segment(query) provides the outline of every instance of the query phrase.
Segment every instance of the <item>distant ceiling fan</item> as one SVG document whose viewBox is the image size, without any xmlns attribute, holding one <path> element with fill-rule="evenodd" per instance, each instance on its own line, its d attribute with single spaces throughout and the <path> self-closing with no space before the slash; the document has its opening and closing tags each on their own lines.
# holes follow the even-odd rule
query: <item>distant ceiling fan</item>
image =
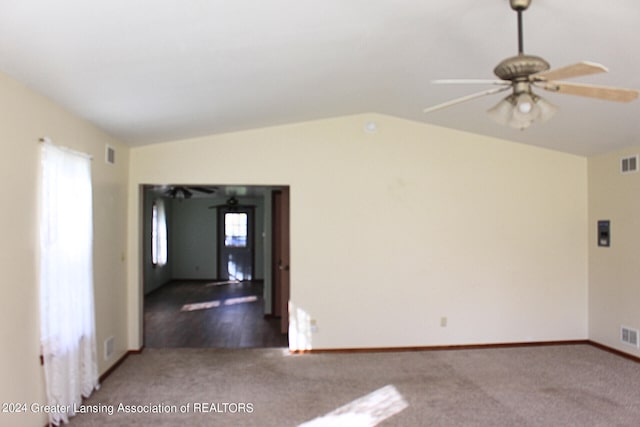
<svg viewBox="0 0 640 427">
<path fill-rule="evenodd" d="M 639 90 L 561 82 L 559 80 L 609 71 L 602 65 L 586 61 L 551 70 L 548 62 L 537 56 L 523 54 L 523 46 L 522 14 L 529 6 L 532 0 L 509 0 L 511 8 L 518 13 L 518 55 L 504 60 L 495 67 L 494 73 L 501 80 L 458 79 L 438 80 L 432 82 L 438 84 L 490 84 L 499 86 L 452 100 L 424 109 L 425 114 L 484 96 L 511 90 L 511 94 L 487 111 L 488 115 L 498 123 L 518 129 L 526 129 L 533 121 L 543 122 L 551 118 L 559 108 L 532 92 L 533 87 L 554 92 L 620 102 L 628 102 L 638 98 Z"/>
<path fill-rule="evenodd" d="M 208 209 L 212 209 L 222 207 L 228 209 L 226 210 L 232 211 L 235 209 L 247 208 L 251 207 L 255 207 L 255 205 L 241 205 L 239 201 L 235 196 L 231 196 L 223 203 L 212 205 L 208 207 Z"/>
</svg>

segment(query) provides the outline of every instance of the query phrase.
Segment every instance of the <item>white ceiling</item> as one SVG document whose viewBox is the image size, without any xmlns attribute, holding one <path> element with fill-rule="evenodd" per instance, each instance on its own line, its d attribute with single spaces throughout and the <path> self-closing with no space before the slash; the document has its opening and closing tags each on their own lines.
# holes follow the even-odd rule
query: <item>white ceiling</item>
<svg viewBox="0 0 640 427">
<path fill-rule="evenodd" d="M 491 121 L 484 112 L 504 95 L 483 98 L 426 115 L 422 108 L 477 91 L 484 87 L 431 85 L 430 80 L 442 78 L 493 78 L 492 68 L 501 60 L 517 53 L 516 17 L 507 0 L 252 0 L 0 0 L 0 69 L 130 144 L 136 145 L 356 113 L 376 112 L 584 155 L 608 151 L 640 142 L 640 101 L 624 104 L 557 94 L 542 94 L 562 109 L 551 121 L 520 131 L 504 128 Z M 611 69 L 608 74 L 579 78 L 578 82 L 640 88 L 640 61 L 637 26 L 640 21 L 640 3 L 636 0 L 534 0 L 524 15 L 524 52 L 543 56 L 554 68 L 584 60 L 602 63 Z"/>
</svg>

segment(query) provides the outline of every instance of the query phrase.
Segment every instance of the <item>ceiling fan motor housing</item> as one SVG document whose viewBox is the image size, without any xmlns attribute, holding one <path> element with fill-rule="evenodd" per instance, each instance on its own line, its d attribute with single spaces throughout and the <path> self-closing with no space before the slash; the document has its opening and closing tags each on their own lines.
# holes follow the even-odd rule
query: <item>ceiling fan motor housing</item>
<svg viewBox="0 0 640 427">
<path fill-rule="evenodd" d="M 517 56 L 508 58 L 499 63 L 494 69 L 495 75 L 501 79 L 510 81 L 528 79 L 529 76 L 536 73 L 548 70 L 550 67 L 549 63 L 543 59 L 537 56 L 521 54 Z"/>
</svg>

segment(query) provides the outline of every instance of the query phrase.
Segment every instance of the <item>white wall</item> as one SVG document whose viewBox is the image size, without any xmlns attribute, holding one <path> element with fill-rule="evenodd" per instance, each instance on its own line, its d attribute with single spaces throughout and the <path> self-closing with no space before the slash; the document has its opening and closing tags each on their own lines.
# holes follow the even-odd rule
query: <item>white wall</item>
<svg viewBox="0 0 640 427">
<path fill-rule="evenodd" d="M 640 153 L 640 146 L 624 150 L 589 158 L 589 247 L 590 251 L 589 266 L 589 337 L 594 341 L 638 357 L 640 357 L 640 349 L 621 343 L 620 338 L 621 325 L 640 330 L 640 177 L 640 173 L 620 174 L 620 158 Z M 611 220 L 611 247 L 597 247 L 597 220 Z"/>
<path fill-rule="evenodd" d="M 0 270 L 3 274 L 2 297 L 0 301 L 0 341 L 4 344 L 0 357 L 0 402 L 44 403 L 44 385 L 40 363 L 37 270 L 37 180 L 39 168 L 39 137 L 49 136 L 55 143 L 91 154 L 94 158 L 92 165 L 94 205 L 94 268 L 98 353 L 100 374 L 107 369 L 127 350 L 126 288 L 125 275 L 126 244 L 128 149 L 117 141 L 6 76 L 0 73 L 0 143 L 4 155 L 0 157 L 0 177 L 4 204 L 0 212 L 0 223 L 5 226 L 0 244 Z M 43 414 L 8 414 L 0 413 L 0 425 L 44 426 L 46 418 Z M 115 353 L 110 360 L 103 360 L 103 341 L 110 336 L 115 336 Z M 116 150 L 117 166 L 105 165 L 105 144 L 111 144 Z"/>
<path fill-rule="evenodd" d="M 296 346 L 318 348 L 407 346 L 581 339 L 587 339 L 587 213 L 586 159 L 580 157 L 383 116 L 366 114 L 139 147 L 132 150 L 130 190 L 145 182 L 190 182 L 243 183 L 251 185 L 291 185 L 291 297 L 295 315 L 316 321 L 318 332 L 307 336 L 308 323 L 297 323 L 299 330 L 292 334 Z M 129 293 L 131 319 L 140 318 L 138 261 L 134 255 L 130 260 Z M 140 343 L 139 322 L 131 321 L 130 344 L 133 349 Z M 139 215 L 135 191 L 131 191 L 130 219 L 134 224 Z M 377 134 L 363 132 L 364 123 L 372 120 L 378 122 Z M 134 232 L 129 245 L 134 253 L 139 243 Z M 440 319 L 447 316 L 448 327 L 440 327 Z M 233 167 L 242 158 L 243 168 Z"/>
</svg>

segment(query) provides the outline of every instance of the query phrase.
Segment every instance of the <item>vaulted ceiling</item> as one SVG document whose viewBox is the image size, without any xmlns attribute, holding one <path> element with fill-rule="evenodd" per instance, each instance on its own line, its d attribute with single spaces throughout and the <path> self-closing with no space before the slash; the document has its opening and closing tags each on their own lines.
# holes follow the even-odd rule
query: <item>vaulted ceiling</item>
<svg viewBox="0 0 640 427">
<path fill-rule="evenodd" d="M 583 155 L 605 152 L 640 142 L 640 101 L 624 104 L 544 92 L 543 96 L 561 109 L 549 122 L 533 125 L 524 132 L 503 127 L 490 120 L 484 112 L 504 97 L 501 93 L 428 114 L 422 113 L 423 108 L 485 88 L 473 86 L 432 85 L 431 80 L 445 78 L 494 78 L 492 70 L 499 61 L 517 53 L 516 17 L 507 0 L 457 0 L 435 1 L 397 0 L 233 0 L 60 0 L 53 2 L 33 0 L 0 0 L 0 69 L 133 146 L 150 143 L 356 113 L 375 112 Z M 640 3 L 635 0 L 533 0 L 530 9 L 524 13 L 524 51 L 544 57 L 554 68 L 587 59 L 607 66 L 611 72 L 577 79 L 575 81 L 640 89 L 640 60 L 637 27 L 640 17 Z"/>
</svg>

